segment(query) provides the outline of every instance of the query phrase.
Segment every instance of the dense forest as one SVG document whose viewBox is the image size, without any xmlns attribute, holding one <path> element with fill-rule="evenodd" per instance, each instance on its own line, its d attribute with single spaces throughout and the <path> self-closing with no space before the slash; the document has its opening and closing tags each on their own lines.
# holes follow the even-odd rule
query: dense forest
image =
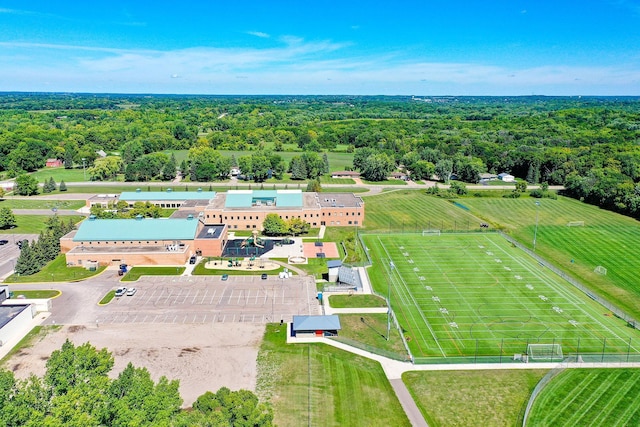
<svg viewBox="0 0 640 427">
<path fill-rule="evenodd" d="M 404 169 L 415 179 L 439 178 L 445 180 L 455 174 L 459 180 L 471 183 L 480 181 L 480 173 L 509 173 L 532 184 L 564 185 L 567 194 L 594 204 L 640 218 L 640 97 L 449 97 L 270 96 L 170 96 L 0 93 L 0 173 L 10 178 L 44 167 L 47 158 L 59 158 L 68 169 L 85 163 L 90 179 L 107 181 L 121 174 L 126 181 L 171 180 L 177 168 L 194 181 L 225 179 L 231 166 L 237 166 L 256 182 L 290 173 L 292 179 L 312 179 L 328 172 L 325 151 L 354 152 L 354 167 L 367 179 L 382 180 L 393 170 Z M 188 160 L 180 164 L 164 150 L 189 150 Z M 220 150 L 244 151 L 248 153 L 236 159 L 221 155 Z M 286 151 L 300 151 L 287 165 L 279 154 Z"/>
</svg>

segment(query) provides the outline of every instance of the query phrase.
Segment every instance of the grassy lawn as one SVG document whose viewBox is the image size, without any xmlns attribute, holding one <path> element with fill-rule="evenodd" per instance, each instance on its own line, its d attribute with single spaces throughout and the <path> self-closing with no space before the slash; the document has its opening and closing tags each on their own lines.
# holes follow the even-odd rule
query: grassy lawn
<svg viewBox="0 0 640 427">
<path fill-rule="evenodd" d="M 502 199 L 471 198 L 459 200 L 474 214 L 492 224 L 502 224 L 506 230 L 523 244 L 532 247 L 535 228 L 536 210 L 538 218 L 536 253 L 553 263 L 567 273 L 575 277 L 593 290 L 636 318 L 640 320 L 640 277 L 637 273 L 640 269 L 640 257 L 629 255 L 634 252 L 640 237 L 640 222 L 636 220 L 564 197 L 560 197 L 556 200 L 544 199 L 540 200 L 540 206 L 536 209 L 535 199 Z M 599 264 L 607 269 L 607 275 L 599 275 L 593 271 Z M 572 221 L 584 221 L 584 226 L 570 227 L 566 225 Z"/>
<path fill-rule="evenodd" d="M 344 171 L 347 167 L 351 167 L 353 164 L 354 153 L 338 152 L 326 152 L 328 159 L 330 168 L 330 172 L 337 171 Z M 252 152 L 244 151 L 222 150 L 216 150 L 226 157 L 235 156 L 236 160 L 243 156 L 246 156 L 252 154 Z M 166 150 L 165 153 L 169 155 L 173 152 L 179 165 L 182 160 L 187 158 L 188 154 L 188 150 Z M 288 164 L 294 156 L 301 156 L 303 153 L 299 151 L 286 151 L 284 152 L 276 152 L 276 154 L 280 155 Z M 324 153 L 318 153 L 321 159 Z"/>
<path fill-rule="evenodd" d="M 496 370 L 492 371 L 411 371 L 403 374 L 403 380 L 430 427 L 443 426 L 481 426 L 490 427 L 517 426 L 521 425 L 520 417 L 537 382 L 547 373 L 543 370 Z M 535 424 L 530 425 L 559 425 L 557 424 Z"/>
<path fill-rule="evenodd" d="M 427 195 L 424 190 L 406 190 L 402 189 L 364 197 L 366 214 L 364 225 L 366 230 L 373 230 L 378 233 L 393 231 L 404 232 L 420 232 L 426 229 L 455 230 L 462 231 L 479 229 L 479 220 L 468 212 L 454 205 L 450 201 Z"/>
<path fill-rule="evenodd" d="M 321 179 L 321 184 L 347 184 L 351 185 L 356 183 L 354 180 L 350 178 L 332 178 L 329 176 L 322 176 Z"/>
<path fill-rule="evenodd" d="M 171 267 L 167 266 L 157 267 L 150 266 L 152 267 L 133 267 L 122 277 L 121 281 L 125 282 L 130 281 L 136 281 L 142 276 L 170 276 L 181 275 L 185 271 L 185 267 Z"/>
<path fill-rule="evenodd" d="M 227 274 L 231 276 L 247 276 L 254 275 L 258 276 L 266 272 L 270 276 L 277 276 L 279 273 L 284 271 L 284 266 L 274 270 L 265 270 L 261 269 L 253 270 L 244 269 L 241 267 L 235 267 L 231 269 L 227 269 L 223 268 L 219 269 L 211 269 L 205 268 L 205 261 L 202 261 L 195 267 L 192 273 L 194 275 L 220 275 Z M 226 260 L 222 262 L 226 266 L 227 263 Z"/>
<path fill-rule="evenodd" d="M 333 295 L 329 297 L 329 303 L 332 308 L 357 308 L 380 307 L 386 307 L 386 303 L 385 300 L 375 295 Z"/>
<path fill-rule="evenodd" d="M 60 325 L 51 325 L 47 326 L 36 326 L 5 355 L 5 357 L 0 360 L 0 367 L 6 368 L 7 361 L 10 360 L 13 355 L 19 353 L 24 349 L 32 346 L 46 337 L 49 333 L 57 331 L 63 326 Z"/>
<path fill-rule="evenodd" d="M 11 198 L 7 199 L 0 199 L 0 208 L 4 207 L 12 209 L 50 209 L 55 208 L 62 209 L 75 210 L 84 207 L 86 204 L 84 200 L 36 200 L 25 198 Z"/>
<path fill-rule="evenodd" d="M 25 289 L 15 290 L 10 288 L 10 291 L 13 292 L 14 298 L 22 295 L 27 299 L 47 299 L 55 297 L 62 293 L 58 290 L 23 290 Z"/>
<path fill-rule="evenodd" d="M 65 183 L 72 182 L 78 182 L 87 181 L 89 175 L 84 173 L 82 166 L 71 169 L 65 169 L 64 167 L 50 168 L 44 168 L 30 174 L 33 177 L 37 179 L 40 183 L 44 182 L 52 177 L 58 186 L 63 179 Z"/>
<path fill-rule="evenodd" d="M 356 227 L 327 227 L 323 239 L 324 242 L 336 242 L 341 258 L 346 263 L 356 263 L 364 261 L 366 259 L 359 241 L 356 238 Z M 346 246 L 346 255 L 344 249 Z"/>
<path fill-rule="evenodd" d="M 391 304 L 408 341 L 409 347 L 417 363 L 433 363 L 434 358 L 443 362 L 472 362 L 478 360 L 506 363 L 513 354 L 526 352 L 529 344 L 557 344 L 562 346 L 563 353 L 604 353 L 626 354 L 629 348 L 632 354 L 640 354 L 640 332 L 627 326 L 626 322 L 616 318 L 604 308 L 549 270 L 543 268 L 523 251 L 512 246 L 498 233 L 467 233 L 430 236 L 407 234 L 364 235 L 364 240 L 375 263 L 368 271 L 374 289 L 385 295 L 391 286 Z"/>
<path fill-rule="evenodd" d="M 38 273 L 28 276 L 19 276 L 15 274 L 8 277 L 5 281 L 7 283 L 21 283 L 44 282 L 58 282 L 79 281 L 96 275 L 105 270 L 106 266 L 100 266 L 96 271 L 92 271 L 79 267 L 67 267 L 66 262 L 66 258 L 62 253 L 54 260 L 50 262 Z"/>
<path fill-rule="evenodd" d="M 10 229 L 0 229 L 0 234 L 38 234 L 46 228 L 46 220 L 52 215 L 15 215 L 17 226 Z M 76 223 L 82 221 L 86 217 L 78 215 L 78 216 L 72 215 L 74 216 L 61 216 L 61 219 L 66 222 L 71 219 Z"/>
<path fill-rule="evenodd" d="M 258 356 L 258 369 L 257 392 L 260 398 L 272 403 L 274 410 L 274 424 L 284 427 L 305 425 L 320 426 L 410 426 L 409 422 L 379 363 L 321 344 L 286 345 L 286 327 L 276 324 L 268 324 Z"/>
<path fill-rule="evenodd" d="M 98 304 L 101 305 L 105 305 L 109 303 L 115 296 L 115 290 L 110 290 L 100 301 Z"/>
<path fill-rule="evenodd" d="M 361 344 L 356 346 L 378 354 L 387 355 L 386 352 L 392 353 L 397 358 L 406 360 L 408 356 L 399 333 L 392 325 L 390 332 L 389 340 L 386 339 L 387 335 L 387 315 L 380 313 L 369 313 L 365 314 L 340 314 L 339 316 L 342 328 L 339 335 L 336 339 L 343 342 L 345 338 L 356 341 Z M 348 341 L 345 342 L 352 344 Z"/>
<path fill-rule="evenodd" d="M 537 397 L 528 418 L 528 425 L 579 426 L 635 426 L 640 425 L 640 402 L 637 397 L 640 392 L 640 369 L 568 369 L 552 379 Z"/>
<path fill-rule="evenodd" d="M 363 184 L 376 185 L 407 185 L 407 182 L 403 180 L 397 179 L 389 179 L 381 181 L 367 181 L 369 180 L 362 179 Z"/>
<path fill-rule="evenodd" d="M 307 264 L 295 264 L 294 266 L 317 278 L 321 278 L 322 274 L 326 273 L 328 272 L 327 265 L 327 259 L 313 258 L 309 258 Z M 288 262 L 286 258 L 273 258 L 276 260 L 284 262 Z"/>
<path fill-rule="evenodd" d="M 349 187 L 327 187 L 323 188 L 321 192 L 326 193 L 343 193 L 341 192 L 348 193 L 368 193 L 370 190 L 367 188 L 359 186 L 353 186 Z"/>
</svg>

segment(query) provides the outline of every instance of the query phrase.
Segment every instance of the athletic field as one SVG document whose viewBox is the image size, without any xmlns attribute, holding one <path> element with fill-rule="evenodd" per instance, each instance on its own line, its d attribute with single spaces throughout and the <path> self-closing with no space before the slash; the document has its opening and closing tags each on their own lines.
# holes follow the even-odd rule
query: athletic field
<svg viewBox="0 0 640 427">
<path fill-rule="evenodd" d="M 465 361 L 513 360 L 515 354 L 524 354 L 535 349 L 537 360 L 546 361 L 560 349 L 564 355 L 579 353 L 586 358 L 605 358 L 605 354 L 616 353 L 618 360 L 636 360 L 640 350 L 640 333 L 612 315 L 609 311 L 542 266 L 522 251 L 512 246 L 497 233 L 469 233 L 465 234 L 404 234 L 364 235 L 363 239 L 374 264 L 369 273 L 374 288 L 381 294 L 391 293 L 391 304 L 414 358 L 445 358 L 452 362 L 459 358 Z M 546 344 L 550 346 L 530 348 L 530 344 Z"/>
</svg>

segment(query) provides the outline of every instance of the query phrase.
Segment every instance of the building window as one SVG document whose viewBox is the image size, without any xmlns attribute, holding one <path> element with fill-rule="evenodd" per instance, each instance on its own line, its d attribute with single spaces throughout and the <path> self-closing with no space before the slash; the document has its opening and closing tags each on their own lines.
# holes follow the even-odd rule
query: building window
<svg viewBox="0 0 640 427">
<path fill-rule="evenodd" d="M 250 227 L 250 225 L 247 224 L 246 227 L 248 230 Z"/>
<path fill-rule="evenodd" d="M 355 225 L 358 225 L 358 221 L 356 221 L 358 220 L 354 221 Z"/>
<path fill-rule="evenodd" d="M 361 214 L 362 213 L 358 212 L 357 215 L 360 216 Z"/>
<path fill-rule="evenodd" d="M 252 227 L 255 229 L 256 227 L 255 223 Z"/>
<path fill-rule="evenodd" d="M 352 223 L 352 221 L 348 221 L 348 224 L 351 225 Z"/>
</svg>

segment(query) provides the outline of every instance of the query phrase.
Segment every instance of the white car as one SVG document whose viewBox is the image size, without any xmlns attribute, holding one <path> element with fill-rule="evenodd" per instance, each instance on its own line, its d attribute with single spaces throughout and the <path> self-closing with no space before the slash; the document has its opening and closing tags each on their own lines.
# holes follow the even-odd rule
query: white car
<svg viewBox="0 0 640 427">
<path fill-rule="evenodd" d="M 136 288 L 130 288 L 126 291 L 126 295 L 128 296 L 132 296 L 136 294 L 137 290 Z"/>
<path fill-rule="evenodd" d="M 115 292 L 115 297 L 119 297 L 123 296 L 127 292 L 127 288 L 125 287 L 119 287 Z"/>
</svg>

